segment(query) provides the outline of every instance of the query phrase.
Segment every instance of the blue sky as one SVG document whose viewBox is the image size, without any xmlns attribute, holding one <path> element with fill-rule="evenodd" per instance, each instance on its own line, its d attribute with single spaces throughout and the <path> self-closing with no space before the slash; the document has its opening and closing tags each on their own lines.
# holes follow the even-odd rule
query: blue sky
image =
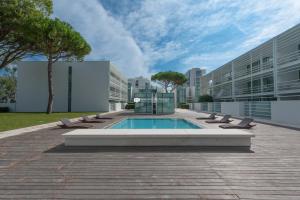
<svg viewBox="0 0 300 200">
<path fill-rule="evenodd" d="M 158 71 L 174 70 L 183 72 L 192 67 L 204 67 L 209 71 L 216 68 L 300 22 L 300 1 L 294 0 L 211 0 L 121 0 L 54 0 L 54 16 L 68 22 L 88 40 L 93 50 L 91 54 L 87 56 L 85 60 L 110 60 L 124 73 L 129 77 L 141 75 L 147 76 Z"/>
</svg>

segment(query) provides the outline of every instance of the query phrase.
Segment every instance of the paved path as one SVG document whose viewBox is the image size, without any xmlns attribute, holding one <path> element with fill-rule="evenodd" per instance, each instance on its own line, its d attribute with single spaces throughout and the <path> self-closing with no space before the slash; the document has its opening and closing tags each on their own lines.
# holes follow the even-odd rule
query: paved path
<svg viewBox="0 0 300 200">
<path fill-rule="evenodd" d="M 266 125 L 259 124 L 251 131 L 256 134 L 251 151 L 244 151 L 236 149 L 205 149 L 186 147 L 179 148 L 171 147 L 127 147 L 72 148 L 63 146 L 63 139 L 61 134 L 69 131 L 57 128 L 50 128 L 3 139 L 0 140 L 0 199 L 127 199 L 159 198 L 182 199 L 219 199 L 296 200 L 300 200 L 300 131 Z M 113 114 L 114 120 L 109 120 L 105 123 L 96 125 L 99 128 L 126 117 L 126 114 Z M 192 119 L 198 114 L 187 112 L 181 112 L 171 117 L 186 117 Z M 206 128 L 213 128 L 217 125 L 211 125 Z"/>
</svg>

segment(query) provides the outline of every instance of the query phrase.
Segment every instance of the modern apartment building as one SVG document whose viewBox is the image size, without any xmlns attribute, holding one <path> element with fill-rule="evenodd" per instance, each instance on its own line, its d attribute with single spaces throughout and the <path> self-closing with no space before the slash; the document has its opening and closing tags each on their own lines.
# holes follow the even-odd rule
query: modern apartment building
<svg viewBox="0 0 300 200">
<path fill-rule="evenodd" d="M 239 101 L 282 100 L 287 100 L 300 99 L 300 24 L 299 24 L 273 38 L 220 67 L 201 78 L 201 94 L 211 94 L 216 101 Z"/>
<path fill-rule="evenodd" d="M 134 94 L 138 93 L 141 89 L 150 89 L 151 87 L 151 81 L 148 79 L 141 76 L 140 77 L 132 78 L 128 79 L 128 102 L 132 102 L 134 97 Z"/>
<path fill-rule="evenodd" d="M 127 103 L 127 78 L 122 75 L 109 61 L 85 61 L 83 62 L 56 62 L 53 66 L 53 75 L 54 103 L 53 108 L 54 112 L 76 112 L 93 111 L 102 112 L 118 110 L 122 109 L 126 101 Z M 43 61 L 23 61 L 18 63 L 17 91 L 16 104 L 16 112 L 45 112 L 46 110 L 48 97 L 47 66 L 47 62 Z"/>
<path fill-rule="evenodd" d="M 187 90 L 185 86 L 177 86 L 177 87 L 174 93 L 175 93 L 175 105 L 178 106 L 182 103 L 185 103 L 183 104 L 187 103 L 187 97 L 186 99 Z"/>
<path fill-rule="evenodd" d="M 201 94 L 201 81 L 200 83 L 201 78 L 206 72 L 206 70 L 204 69 L 197 68 L 193 68 L 189 70 L 185 73 L 185 74 L 187 78 L 187 81 L 185 85 L 186 91 L 186 101 L 189 102 L 197 102 L 199 97 Z"/>
</svg>

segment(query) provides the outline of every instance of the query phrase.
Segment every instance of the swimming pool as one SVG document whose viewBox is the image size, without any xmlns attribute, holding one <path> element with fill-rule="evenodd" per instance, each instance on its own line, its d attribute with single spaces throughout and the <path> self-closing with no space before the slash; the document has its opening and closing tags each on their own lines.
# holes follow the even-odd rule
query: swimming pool
<svg viewBox="0 0 300 200">
<path fill-rule="evenodd" d="M 199 129 L 202 128 L 198 126 L 183 119 L 171 118 L 128 118 L 117 123 L 110 127 L 110 129 Z"/>
</svg>

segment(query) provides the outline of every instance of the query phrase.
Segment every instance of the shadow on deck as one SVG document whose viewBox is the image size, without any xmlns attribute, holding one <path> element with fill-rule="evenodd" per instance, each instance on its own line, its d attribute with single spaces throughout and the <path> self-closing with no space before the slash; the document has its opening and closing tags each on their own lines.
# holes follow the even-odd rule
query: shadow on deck
<svg viewBox="0 0 300 200">
<path fill-rule="evenodd" d="M 213 153 L 253 153 L 255 152 L 246 147 L 208 147 L 186 146 L 79 146 L 65 146 L 64 144 L 60 144 L 46 151 L 43 152 L 46 153 L 86 153 L 109 152 L 116 152 L 120 153 L 133 152 L 148 152 L 171 153 L 183 153 L 187 152 L 191 153 L 195 152 L 200 153 L 198 152 Z"/>
</svg>

